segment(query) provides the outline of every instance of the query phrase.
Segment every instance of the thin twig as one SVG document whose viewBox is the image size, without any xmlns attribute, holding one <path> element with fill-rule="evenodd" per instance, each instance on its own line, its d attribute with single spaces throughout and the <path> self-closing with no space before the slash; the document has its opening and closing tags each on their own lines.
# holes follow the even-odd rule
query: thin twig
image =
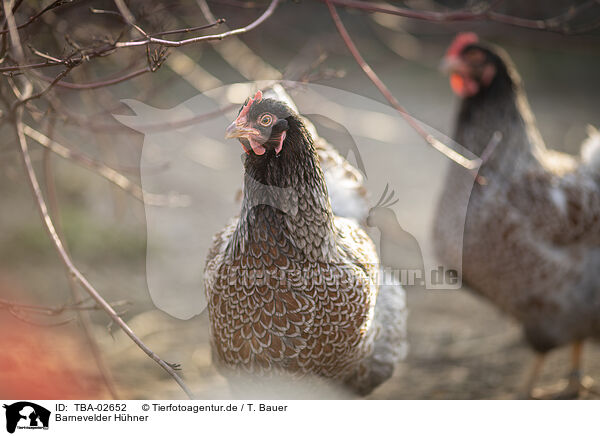
<svg viewBox="0 0 600 436">
<path fill-rule="evenodd" d="M 144 33 L 146 37 L 154 37 L 167 35 L 174 34 L 184 33 L 188 33 L 196 31 L 203 30 L 217 26 L 226 22 L 225 18 L 220 18 L 210 23 L 198 26 L 171 30 L 158 32 L 149 34 Z M 114 11 L 100 9 L 94 8 L 90 8 L 90 12 L 94 14 L 114 15 L 127 22 L 121 13 Z M 145 38 L 140 39 L 135 41 L 140 41 Z"/>
<path fill-rule="evenodd" d="M 240 104 L 231 103 L 221 108 L 216 109 L 209 112 L 203 113 L 187 118 L 181 120 L 164 122 L 165 123 L 156 123 L 136 126 L 135 130 L 147 133 L 158 132 L 163 132 L 167 130 L 174 130 L 193 125 L 216 118 L 231 110 L 238 108 Z"/>
<path fill-rule="evenodd" d="M 117 391 L 112 374 L 105 361 L 94 335 L 90 314 L 87 309 L 90 308 L 80 306 L 86 301 L 81 297 L 81 292 L 72 276 L 67 273 L 67 279 L 73 300 L 78 308 L 77 317 L 85 338 L 93 357 L 100 375 L 112 399 L 117 401 L 120 397 Z M 65 250 L 69 251 L 68 246 L 64 237 L 56 192 L 56 185 L 54 179 L 54 173 L 52 167 L 51 150 L 47 148 L 44 149 L 43 162 L 44 176 L 49 208 L 50 216 L 54 221 L 59 235 L 65 242 Z M 53 138 L 55 119 L 49 118 L 47 133 L 48 138 Z M 112 308 L 116 307 L 114 303 L 111 303 Z M 96 303 L 95 308 L 99 309 Z"/>
<path fill-rule="evenodd" d="M 131 329 L 90 283 L 87 279 L 74 265 L 55 229 L 53 222 L 49 215 L 48 210 L 33 168 L 23 127 L 22 118 L 23 105 L 15 109 L 14 127 L 20 147 L 26 174 L 45 228 L 62 262 L 72 276 L 88 293 L 109 316 L 113 322 L 119 326 L 131 340 L 171 376 L 184 391 L 190 399 L 194 398 L 192 393 L 172 367 L 149 348 L 145 344 Z"/>
<path fill-rule="evenodd" d="M 380 13 L 434 22 L 488 21 L 493 21 L 515 26 L 539 30 L 552 31 L 562 33 L 574 33 L 578 30 L 566 27 L 566 21 L 599 4 L 597 0 L 589 0 L 575 7 L 571 7 L 565 12 L 554 17 L 543 19 L 527 19 L 492 11 L 500 2 L 492 2 L 477 10 L 466 10 L 446 12 L 428 11 L 423 11 L 358 0 L 318 0 L 330 4 L 334 4 L 348 8 L 363 10 L 367 12 Z"/>
<path fill-rule="evenodd" d="M 64 325 L 72 322 L 76 319 L 73 317 L 63 320 L 52 322 L 43 322 L 35 321 L 31 319 L 24 317 L 16 308 L 10 307 L 6 309 L 12 316 L 22 322 L 36 326 L 47 327 L 56 327 Z"/>
<path fill-rule="evenodd" d="M 146 46 L 152 43 L 168 47 L 178 47 L 204 41 L 221 40 L 228 37 L 245 33 L 257 27 L 271 16 L 280 0 L 272 0 L 270 5 L 261 16 L 247 26 L 218 34 L 202 36 L 179 41 L 171 41 L 156 37 L 168 34 L 185 33 L 223 23 L 225 19 L 218 19 L 207 25 L 161 32 L 153 35 L 148 34 L 132 22 L 128 22 L 143 34 L 144 38 L 131 41 L 108 43 L 103 46 L 84 50 L 82 49 L 63 60 L 46 55 L 47 61 L 40 63 L 25 63 L 23 54 L 17 65 L 11 65 L 4 67 L 0 67 L 0 72 L 9 73 L 60 65 L 65 65 L 71 68 L 91 59 L 105 56 L 120 48 L 129 47 Z M 74 84 L 60 80 L 52 85 L 72 89 L 88 90 L 100 88 L 117 84 L 146 73 L 156 71 L 162 64 L 164 56 L 154 64 L 112 79 L 85 84 Z M 109 13 L 121 16 L 117 12 L 92 9 L 93 13 Z M 46 76 L 40 75 L 41 78 L 47 81 L 55 81 Z M 124 3 L 117 0 L 116 2 L 124 7 Z"/>
<path fill-rule="evenodd" d="M 458 164 L 470 170 L 478 168 L 480 164 L 480 159 L 469 159 L 454 150 L 425 131 L 419 124 L 400 104 L 366 61 L 365 61 L 350 37 L 341 20 L 334 6 L 329 0 L 325 0 L 338 31 L 344 42 L 356 61 L 364 72 L 394 109 L 396 109 L 409 125 L 434 148 Z"/>
<path fill-rule="evenodd" d="M 15 51 L 15 54 L 19 63 L 23 63 L 24 57 L 24 53 L 20 38 L 18 31 L 13 13 L 21 2 L 14 6 L 14 11 L 12 6 L 13 2 L 8 0 L 3 0 L 4 12 L 5 14 L 6 24 L 8 27 L 8 32 L 10 36 L 12 42 L 12 46 Z"/>
<path fill-rule="evenodd" d="M 66 304 L 58 306 L 48 306 L 19 303 L 0 298 L 0 309 L 6 309 L 13 308 L 22 311 L 49 316 L 56 316 L 71 311 L 94 311 L 103 309 L 98 304 L 90 305 L 86 305 L 87 301 L 85 300 L 81 300 L 74 304 Z M 111 306 L 116 307 L 130 305 L 130 302 L 124 300 L 111 303 Z"/>
<path fill-rule="evenodd" d="M 45 68 L 45 67 L 63 65 L 69 67 L 74 67 L 95 58 L 108 56 L 116 50 L 114 43 L 109 42 L 100 46 L 90 47 L 85 49 L 75 46 L 75 52 L 64 59 L 48 60 L 42 63 L 26 63 L 23 59 L 16 63 L 18 64 L 0 68 L 0 72 L 4 72 L 21 71 L 30 69 Z M 74 43 L 65 34 L 65 39 L 72 44 Z"/>
<path fill-rule="evenodd" d="M 4 31 L 9 27 L 9 23 L 8 16 L 14 14 L 23 1 L 24 0 L 17 0 L 12 8 L 8 8 L 11 10 L 7 10 L 6 6 L 12 3 L 7 3 L 3 1 L 4 20 L 3 19 L 2 30 Z M 7 33 L 2 33 L 2 46 L 0 49 L 0 62 L 4 62 L 8 52 L 8 44 Z M 16 24 L 13 17 L 13 27 L 16 31 Z"/>
<path fill-rule="evenodd" d="M 7 72 L 17 71 L 21 71 L 29 69 L 33 69 L 51 67 L 64 64 L 62 61 L 58 62 L 46 61 L 48 62 L 43 62 L 27 64 L 23 65 L 13 65 L 0 68 L 0 72 L 4 73 Z"/>
<path fill-rule="evenodd" d="M 45 13 L 51 10 L 69 3 L 72 3 L 73 0 L 57 0 L 47 6 L 31 17 L 24 23 L 20 25 L 16 26 L 16 29 L 21 29 L 26 27 L 35 21 L 39 18 Z M 0 30 L 0 34 L 4 34 L 8 33 L 8 30 Z"/>
<path fill-rule="evenodd" d="M 146 32 L 137 25 L 135 18 L 131 12 L 127 7 L 124 0 L 113 0 L 123 18 L 128 24 L 134 28 L 144 36 L 148 36 Z"/>
<path fill-rule="evenodd" d="M 174 34 L 183 33 L 188 33 L 196 31 L 203 30 L 217 26 L 226 22 L 225 18 L 220 18 L 215 21 L 211 23 L 204 25 L 193 27 L 178 29 L 167 31 L 160 32 L 151 34 L 150 36 L 154 37 Z"/>
<path fill-rule="evenodd" d="M 257 2 L 247 1 L 225 0 L 214 0 L 214 2 L 223 5 L 231 6 L 241 8 L 248 9 L 252 9 L 261 8 L 265 5 Z"/>
<path fill-rule="evenodd" d="M 112 79 L 102 80 L 89 83 L 74 83 L 62 81 L 55 82 L 56 86 L 63 88 L 75 90 L 89 90 L 112 86 L 129 80 L 146 73 L 156 71 L 151 67 L 146 65 L 146 67 L 121 75 Z M 42 79 L 48 81 L 53 79 L 49 77 L 41 74 L 37 75 Z"/>
<path fill-rule="evenodd" d="M 34 47 L 30 44 L 27 44 L 28 48 L 36 55 L 56 64 L 62 64 L 63 62 L 62 60 L 42 52 Z"/>
<path fill-rule="evenodd" d="M 39 92 L 30 96 L 26 98 L 20 99 L 15 102 L 15 106 L 23 105 L 32 100 L 37 99 L 43 96 L 51 90 L 58 83 L 70 72 L 72 68 L 70 67 L 60 73 L 52 80 L 48 86 Z"/>
<path fill-rule="evenodd" d="M 146 192 L 138 185 L 114 169 L 101 162 L 95 160 L 85 155 L 78 153 L 51 139 L 27 125 L 23 124 L 22 129 L 23 133 L 33 139 L 41 145 L 49 149 L 56 154 L 64 158 L 72 161 L 91 170 L 102 177 L 114 184 L 140 201 L 149 205 L 158 206 L 183 207 L 189 205 L 189 197 L 180 195 L 163 195 Z"/>
<path fill-rule="evenodd" d="M 221 40 L 225 38 L 245 33 L 254 29 L 259 26 L 272 15 L 280 0 L 272 0 L 269 6 L 261 16 L 247 26 L 228 31 L 223 33 L 196 37 L 178 41 L 172 41 L 150 36 L 142 40 L 118 42 L 114 46 L 118 48 L 144 46 L 152 43 L 170 47 L 179 47 L 204 41 L 210 41 Z"/>
<path fill-rule="evenodd" d="M 229 39 L 227 43 L 215 45 L 215 49 L 227 63 L 244 77 L 250 80 L 261 80 L 267 78 L 277 79 L 281 78 L 281 73 L 276 69 L 267 63 L 246 44 L 239 38 L 235 37 Z M 209 6 L 206 0 L 195 0 L 206 20 L 210 22 L 216 19 Z"/>
</svg>

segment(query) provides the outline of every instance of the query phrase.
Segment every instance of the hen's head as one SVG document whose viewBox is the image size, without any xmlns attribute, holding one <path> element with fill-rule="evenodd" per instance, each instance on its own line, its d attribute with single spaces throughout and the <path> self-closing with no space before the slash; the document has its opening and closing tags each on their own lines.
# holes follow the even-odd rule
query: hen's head
<svg viewBox="0 0 600 436">
<path fill-rule="evenodd" d="M 447 50 L 441 66 L 449 75 L 452 89 L 459 97 L 466 98 L 474 96 L 491 86 L 497 76 L 506 72 L 506 66 L 502 58 L 491 48 L 479 42 L 478 36 L 474 33 L 459 33 Z"/>
<path fill-rule="evenodd" d="M 263 99 L 262 92 L 258 91 L 253 98 L 247 99 L 239 112 L 237 117 L 226 129 L 226 138 L 237 138 L 241 143 L 246 153 L 259 156 L 272 154 L 277 155 L 282 151 L 287 133 L 290 126 L 288 119 L 295 115 L 291 108 L 281 101 L 267 98 Z"/>
</svg>

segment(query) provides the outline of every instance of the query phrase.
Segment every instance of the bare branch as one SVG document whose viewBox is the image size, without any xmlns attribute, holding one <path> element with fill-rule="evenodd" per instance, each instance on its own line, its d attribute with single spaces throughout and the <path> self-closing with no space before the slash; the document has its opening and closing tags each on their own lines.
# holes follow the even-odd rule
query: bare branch
<svg viewBox="0 0 600 436">
<path fill-rule="evenodd" d="M 225 18 L 221 18 L 217 20 L 213 20 L 213 22 L 204 25 L 193 27 L 164 31 L 150 34 L 146 34 L 143 30 L 139 30 L 144 34 L 145 37 L 154 37 L 182 33 L 188 33 L 196 31 L 203 30 L 217 26 L 226 22 Z M 107 10 L 98 9 L 94 8 L 90 8 L 90 12 L 97 14 L 113 15 L 118 17 L 123 20 L 129 24 L 129 23 L 119 12 Z M 135 41 L 141 41 L 145 39 L 143 38 Z"/>
<path fill-rule="evenodd" d="M 215 45 L 214 49 L 220 54 L 223 59 L 244 77 L 250 80 L 255 80 L 269 78 L 277 79 L 281 78 L 281 73 L 266 62 L 249 47 L 239 38 L 228 38 L 227 43 Z M 199 7 L 206 20 L 210 22 L 215 20 L 215 17 L 207 3 L 206 0 L 196 0 Z"/>
<path fill-rule="evenodd" d="M 212 111 L 192 116 L 192 117 L 176 121 L 172 121 L 161 123 L 156 123 L 138 126 L 135 128 L 148 133 L 154 132 L 178 129 L 203 122 L 217 117 L 225 113 L 238 107 L 239 104 L 232 103 L 220 108 L 216 109 Z"/>
<path fill-rule="evenodd" d="M 131 12 L 127 7 L 124 0 L 113 0 L 123 18 L 128 24 L 134 28 L 144 36 L 147 38 L 148 34 L 136 24 L 135 18 Z"/>
<path fill-rule="evenodd" d="M 94 311 L 103 309 L 97 304 L 89 305 L 85 299 L 73 304 L 65 304 L 57 306 L 49 306 L 20 303 L 0 298 L 0 310 L 5 309 L 13 309 L 24 312 L 29 312 L 33 314 L 37 314 L 49 316 L 53 316 L 60 315 L 66 312 L 73 311 Z M 124 300 L 109 303 L 114 307 L 122 307 L 131 305 L 131 302 Z"/>
<path fill-rule="evenodd" d="M 9 73 L 60 65 L 64 65 L 71 68 L 91 59 L 105 56 L 119 48 L 129 47 L 144 46 L 154 43 L 163 46 L 171 46 L 178 47 L 203 41 L 219 40 L 247 32 L 255 28 L 271 16 L 280 0 L 272 0 L 271 4 L 259 18 L 245 27 L 232 30 L 219 34 L 202 36 L 181 41 L 172 41 L 161 39 L 156 36 L 183 33 L 187 33 L 215 26 L 224 23 L 225 19 L 218 19 L 207 25 L 172 30 L 161 32 L 151 35 L 147 33 L 132 22 L 129 23 L 140 31 L 145 38 L 124 42 L 109 43 L 99 47 L 84 49 L 76 47 L 77 51 L 66 59 L 62 59 L 42 53 L 34 49 L 36 54 L 45 58 L 47 62 L 27 64 L 24 60 L 24 55 L 20 55 L 20 61 L 15 65 L 0 67 L 0 72 Z M 53 82 L 51 86 L 57 86 L 72 89 L 84 90 L 95 89 L 118 84 L 146 73 L 155 71 L 159 68 L 166 57 L 164 55 L 156 58 L 154 63 L 143 68 L 129 73 L 123 74 L 116 78 L 85 84 L 76 84 L 53 79 L 42 75 L 38 76 L 47 81 Z M 92 13 L 100 13 L 116 15 L 123 18 L 121 14 L 111 11 L 92 9 Z M 123 1 L 115 3 L 124 7 Z M 16 46 L 21 47 L 20 43 Z"/>
<path fill-rule="evenodd" d="M 203 30 L 217 26 L 226 22 L 225 18 L 220 18 L 215 21 L 211 23 L 204 25 L 193 27 L 178 29 L 167 31 L 160 32 L 151 34 L 152 37 L 168 35 L 173 34 L 184 33 L 188 33 L 196 31 Z"/>
<path fill-rule="evenodd" d="M 72 276 L 67 273 L 67 279 L 71 293 L 76 305 L 79 309 L 77 312 L 77 317 L 86 340 L 101 377 L 111 396 L 115 400 L 120 399 L 111 372 L 103 357 L 93 332 L 92 323 L 90 315 L 87 311 L 88 308 L 82 306 L 85 301 L 81 296 L 81 292 Z M 65 241 L 62 229 L 61 220 L 56 192 L 56 185 L 54 181 L 54 173 L 52 167 L 51 150 L 45 147 L 43 158 L 43 169 L 50 214 L 56 224 L 57 232 Z M 55 119 L 49 117 L 47 132 L 49 138 L 53 138 L 55 123 Z M 117 307 L 116 303 L 110 303 L 113 308 Z M 68 250 L 66 242 L 64 247 Z M 99 309 L 97 304 L 93 307 Z"/>
<path fill-rule="evenodd" d="M 24 23 L 20 25 L 16 26 L 16 29 L 22 29 L 26 27 L 35 21 L 39 18 L 45 13 L 51 10 L 72 2 L 74 0 L 56 0 L 50 4 L 31 17 Z M 0 31 L 0 34 L 5 34 L 9 32 L 6 29 Z"/>
<path fill-rule="evenodd" d="M 44 322 L 44 323 L 27 318 L 20 313 L 16 308 L 12 307 L 8 307 L 7 310 L 13 317 L 25 323 L 36 326 L 47 327 L 55 327 L 65 325 L 74 321 L 75 320 L 74 316 L 65 320 L 57 321 L 48 323 Z"/>
<path fill-rule="evenodd" d="M 152 351 L 131 329 L 90 283 L 84 275 L 75 267 L 62 242 L 51 219 L 36 176 L 33 168 L 23 127 L 22 118 L 22 112 L 23 106 L 19 106 L 15 111 L 14 129 L 17 136 L 26 173 L 31 188 L 41 217 L 45 228 L 61 260 L 71 276 L 77 281 L 96 302 L 109 316 L 113 322 L 119 326 L 131 340 L 170 375 L 184 391 L 189 398 L 193 399 L 193 394 L 173 368 Z"/>
<path fill-rule="evenodd" d="M 89 90 L 112 86 L 129 80 L 146 73 L 155 71 L 157 69 L 147 66 L 146 67 L 121 75 L 112 79 L 103 80 L 87 83 L 74 83 L 62 81 L 57 82 L 54 84 L 58 87 L 75 90 Z M 41 74 L 37 76 L 44 80 L 49 81 L 53 80 L 49 77 Z"/>
<path fill-rule="evenodd" d="M 264 5 L 258 2 L 249 1 L 231 0 L 214 0 L 215 3 L 247 9 L 254 9 L 263 7 Z"/>
<path fill-rule="evenodd" d="M 351 39 L 340 18 L 334 6 L 329 0 L 325 0 L 333 20 L 342 39 L 360 67 L 394 109 L 396 109 L 409 125 L 427 142 L 437 150 L 455 162 L 464 167 L 471 170 L 478 168 L 481 162 L 480 159 L 469 159 L 454 150 L 441 142 L 425 131 L 405 109 L 391 93 L 385 84 L 379 78 L 372 68 L 366 62 Z"/>
<path fill-rule="evenodd" d="M 58 82 L 69 73 L 72 68 L 73 67 L 69 67 L 57 75 L 51 82 L 48 86 L 41 91 L 26 98 L 18 100 L 15 104 L 15 106 L 23 105 L 32 100 L 37 99 L 41 97 L 51 90 Z"/>
<path fill-rule="evenodd" d="M 92 159 L 80 153 L 75 152 L 53 140 L 27 125 L 23 124 L 22 129 L 23 133 L 58 155 L 74 162 L 91 170 L 133 196 L 140 201 L 146 204 L 156 206 L 183 207 L 189 205 L 189 198 L 185 196 L 173 194 L 169 195 L 164 195 L 149 193 L 145 191 L 138 185 L 114 169 L 98 161 Z"/>
<path fill-rule="evenodd" d="M 62 64 L 62 60 L 42 52 L 33 47 L 31 44 L 27 44 L 28 48 L 36 55 L 56 64 Z"/>
<path fill-rule="evenodd" d="M 362 10 L 368 12 L 381 13 L 434 22 L 488 21 L 493 21 L 514 26 L 564 33 L 575 33 L 579 29 L 570 29 L 564 25 L 575 16 L 599 4 L 597 0 L 589 0 L 574 7 L 569 8 L 566 12 L 554 17 L 543 19 L 527 19 L 499 13 L 491 10 L 501 2 L 496 0 L 478 9 L 444 12 L 414 10 L 385 4 L 380 4 L 358 0 L 318 0 L 328 4 L 335 4 L 343 7 Z"/>
<path fill-rule="evenodd" d="M 85 49 L 78 48 L 76 52 L 64 59 L 55 58 L 55 61 L 49 60 L 43 63 L 31 63 L 27 64 L 23 59 L 15 65 L 0 68 L 0 72 L 8 72 L 17 71 L 63 65 L 67 67 L 72 68 L 92 59 L 106 56 L 115 51 L 114 44 L 109 43 L 99 47 L 93 47 Z"/>
<path fill-rule="evenodd" d="M 29 69 L 33 69 L 49 67 L 60 65 L 64 64 L 61 60 L 61 62 L 46 61 L 48 62 L 33 63 L 33 64 L 18 65 L 3 67 L 0 68 L 0 72 L 4 72 L 21 71 Z"/>
<path fill-rule="evenodd" d="M 13 13 L 13 2 L 8 0 L 3 0 L 4 11 L 5 15 L 6 22 L 12 43 L 12 45 L 16 52 L 16 56 L 19 63 L 23 63 L 24 57 L 24 53 L 20 38 L 18 31 Z M 14 10 L 19 6 L 15 5 Z"/>
<path fill-rule="evenodd" d="M 279 3 L 279 0 L 272 0 L 269 6 L 261 16 L 247 26 L 222 33 L 191 38 L 179 41 L 172 41 L 150 36 L 142 40 L 122 42 L 118 42 L 114 45 L 118 48 L 142 46 L 153 43 L 171 47 L 179 47 L 204 41 L 210 41 L 221 40 L 225 38 L 245 33 L 254 29 L 260 25 L 271 16 Z"/>
</svg>

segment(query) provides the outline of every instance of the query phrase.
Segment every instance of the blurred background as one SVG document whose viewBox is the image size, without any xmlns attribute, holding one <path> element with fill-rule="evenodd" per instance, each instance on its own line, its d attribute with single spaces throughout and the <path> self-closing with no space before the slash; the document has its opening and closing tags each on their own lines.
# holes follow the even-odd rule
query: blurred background
<svg viewBox="0 0 600 436">
<path fill-rule="evenodd" d="M 28 139 L 34 166 L 56 223 L 75 264 L 107 301 L 112 302 L 139 337 L 166 361 L 181 364 L 185 381 L 200 398 L 225 398 L 230 394 L 225 381 L 211 365 L 206 312 L 184 322 L 155 309 L 146 284 L 146 216 L 139 192 L 129 187 L 125 190 L 98 174 L 107 165 L 138 186 L 144 135 L 117 122 L 111 114 L 131 114 L 121 100 L 131 98 L 160 109 L 169 109 L 208 89 L 232 83 L 272 79 L 306 80 L 356 93 L 381 102 L 386 102 L 353 60 L 339 36 L 324 4 L 316 1 L 285 1 L 258 28 L 240 36 L 171 49 L 159 69 L 109 86 L 95 87 L 94 83 L 114 80 L 146 66 L 145 49 L 123 49 L 78 66 L 45 98 L 28 107 L 24 122 L 68 149 L 68 160 Z M 590 26 L 600 19 L 599 7 L 573 19 L 570 25 L 586 31 L 580 34 L 535 30 L 487 21 L 437 23 L 338 8 L 343 21 L 362 54 L 400 102 L 418 119 L 451 137 L 457 102 L 438 66 L 448 44 L 458 31 L 476 31 L 482 39 L 498 44 L 510 54 L 520 73 L 541 132 L 549 148 L 575 153 L 586 134 L 586 124 L 600 125 L 600 88 L 597 83 L 600 66 L 600 31 Z M 0 303 L 0 396 L 4 398 L 183 398 L 185 393 L 99 310 L 64 311 L 48 316 Z M 532 354 L 524 344 L 518 327 L 466 288 L 459 291 L 412 291 L 408 293 L 410 354 L 393 377 L 370 396 L 375 399 L 477 399 L 514 398 L 528 370 Z M 24 170 L 11 122 L 4 116 L 0 130 L 0 298 L 4 301 L 56 307 L 76 304 L 67 274 L 43 228 Z M 48 11 L 20 33 L 27 58 L 40 63 L 33 49 L 59 57 L 84 46 L 126 33 L 125 40 L 140 38 L 117 15 L 92 13 L 91 8 L 117 11 L 110 1 L 75 1 Z M 127 1 L 137 23 L 149 33 L 198 26 L 212 21 L 202 8 L 208 5 L 215 18 L 226 18 L 226 23 L 196 34 L 208 34 L 247 25 L 262 13 L 269 2 L 211 1 Z M 496 10 L 524 18 L 555 17 L 578 2 L 541 0 L 524 2 L 506 0 Z M 560 349 L 551 355 L 539 385 L 554 383 L 568 372 L 568 352 Z M 415 10 L 452 10 L 474 6 L 470 1 L 423 1 L 391 2 Z M 226 204 L 234 211 L 239 178 L 228 185 L 215 185 L 206 205 Z M 600 380 L 600 346 L 589 344 L 583 365 L 586 374 Z M 25 1 L 14 14 L 19 24 L 51 2 Z M 105 366 L 104 379 L 82 325 L 87 324 Z M 3 101 L 17 80 L 4 72 L 2 87 Z M 37 70 L 51 81 L 61 70 L 60 66 Z"/>
</svg>

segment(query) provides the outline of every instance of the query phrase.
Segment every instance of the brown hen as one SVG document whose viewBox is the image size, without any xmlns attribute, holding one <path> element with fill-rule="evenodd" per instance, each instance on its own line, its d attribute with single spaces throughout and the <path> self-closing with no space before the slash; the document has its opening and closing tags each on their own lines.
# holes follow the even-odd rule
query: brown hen
<svg viewBox="0 0 600 436">
<path fill-rule="evenodd" d="M 260 92 L 248 100 L 233 123 L 227 128 L 227 137 L 239 139 L 246 153 L 244 190 L 240 216 L 216 235 L 206 263 L 205 276 L 214 360 L 227 376 L 238 384 L 251 380 L 303 381 L 315 377 L 341 383 L 361 394 L 366 394 L 392 375 L 395 364 L 405 353 L 405 312 L 404 292 L 400 286 L 386 286 L 377 305 L 379 262 L 373 243 L 355 220 L 335 216 L 332 211 L 324 177 L 311 135 L 297 113 L 282 101 L 266 98 Z"/>
</svg>

